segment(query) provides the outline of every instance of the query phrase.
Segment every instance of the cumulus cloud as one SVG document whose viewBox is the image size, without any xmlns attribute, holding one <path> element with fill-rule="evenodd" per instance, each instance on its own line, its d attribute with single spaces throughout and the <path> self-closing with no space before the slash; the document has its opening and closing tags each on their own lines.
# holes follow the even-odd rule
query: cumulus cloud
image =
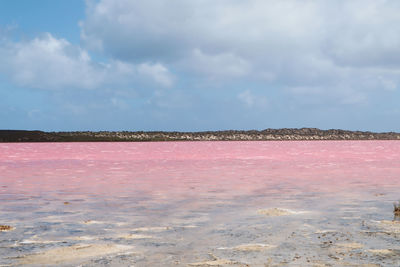
<svg viewBox="0 0 400 267">
<path fill-rule="evenodd" d="M 132 84 L 146 76 L 152 80 L 162 85 L 172 84 L 169 71 L 160 63 L 152 64 L 146 64 L 146 68 L 149 73 L 143 70 L 143 66 L 112 59 L 108 63 L 104 63 L 93 61 L 88 52 L 80 47 L 72 44 L 64 39 L 58 39 L 48 33 L 40 37 L 35 38 L 29 41 L 21 42 L 13 42 L 8 39 L 3 39 L 0 43 L 0 55 L 2 59 L 0 66 L 0 71 L 6 74 L 14 81 L 21 86 L 45 89 L 76 88 L 81 88 L 92 89 L 108 85 L 114 85 Z M 154 73 L 150 73 L 152 69 Z"/>
<path fill-rule="evenodd" d="M 235 77 L 258 80 L 267 84 L 272 83 L 287 87 L 300 87 L 312 94 L 317 88 L 331 95 L 336 91 L 342 94 L 343 87 L 360 93 L 385 88 L 394 90 L 399 83 L 400 61 L 400 18 L 400 2 L 393 0 L 384 1 L 366 0 L 339 1 L 255 0 L 242 1 L 222 0 L 218 1 L 208 0 L 156 0 L 140 1 L 118 0 L 101 0 L 88 5 L 86 18 L 81 25 L 81 38 L 87 47 L 100 51 L 116 59 L 138 64 L 145 62 L 156 62 L 195 75 L 217 78 Z"/>
<path fill-rule="evenodd" d="M 228 91 L 232 80 L 242 85 L 249 81 L 267 92 L 279 90 L 299 98 L 329 99 L 336 103 L 367 103 L 370 92 L 377 90 L 396 91 L 400 82 L 400 30 L 399 1 L 354 0 L 322 1 L 306 0 L 249 0 L 245 1 L 233 0 L 151 0 L 143 1 L 121 0 L 87 0 L 86 16 L 80 24 L 82 46 L 74 45 L 64 39 L 45 34 L 32 40 L 16 42 L 0 36 L 0 71 L 22 86 L 46 89 L 74 88 L 149 87 L 149 82 L 161 87 L 173 87 L 182 80 L 198 82 L 203 79 L 215 81 Z M 244 91 L 238 98 L 248 105 L 252 98 L 251 92 Z M 93 59 L 89 51 L 98 53 L 107 60 L 101 63 Z"/>
<path fill-rule="evenodd" d="M 87 52 L 77 47 L 72 46 L 69 42 L 63 39 L 55 39 L 51 34 L 46 34 L 40 38 L 36 38 L 28 42 L 15 43 L 11 42 L 4 42 L 0 48 L 0 52 L 2 56 L 2 63 L 0 67 L 3 71 L 8 73 L 14 81 L 23 86 L 30 86 L 40 88 L 57 88 L 61 86 L 77 86 L 87 88 L 96 87 L 103 78 L 101 74 L 96 78 L 98 71 L 92 64 L 89 56 Z"/>
</svg>

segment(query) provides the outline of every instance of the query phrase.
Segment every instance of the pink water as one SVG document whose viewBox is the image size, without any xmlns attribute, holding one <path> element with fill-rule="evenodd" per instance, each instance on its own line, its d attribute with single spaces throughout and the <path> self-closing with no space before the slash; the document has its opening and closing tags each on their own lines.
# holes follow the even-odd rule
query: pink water
<svg viewBox="0 0 400 267">
<path fill-rule="evenodd" d="M 373 141 L 325 142 L 218 142 L 144 143 L 52 143 L 0 144 L 0 164 L 2 192 L 9 194 L 53 194 L 59 191 L 66 191 L 95 194 L 129 194 L 132 190 L 154 195 L 161 194 L 172 197 L 182 197 L 191 194 L 202 194 L 214 189 L 224 191 L 226 195 L 249 194 L 263 187 L 269 187 L 286 182 L 303 186 L 305 190 L 315 190 L 332 191 L 346 189 L 358 183 L 373 186 L 389 187 L 400 183 L 400 141 Z"/>
<path fill-rule="evenodd" d="M 249 220 L 252 207 L 256 209 L 280 206 L 285 208 L 315 210 L 336 209 L 353 202 L 384 208 L 384 212 L 376 211 L 387 219 L 391 215 L 391 203 L 400 197 L 400 141 L 301 141 L 297 142 L 180 142 L 116 143 L 0 143 L 0 201 L 7 204 L 0 207 L 0 224 L 13 224 L 22 230 L 47 221 L 46 216 L 67 221 L 104 218 L 104 211 L 114 215 L 116 224 L 119 220 L 137 226 L 142 226 L 158 220 L 165 225 L 194 214 L 226 214 L 219 218 L 218 223 L 236 222 Z M 52 237 L 66 238 L 55 225 Z M 21 230 L 16 238 L 16 243 L 26 238 L 27 232 Z M 204 229 L 212 230 L 216 223 L 211 220 Z M 199 252 L 204 250 L 216 244 L 199 245 Z M 74 207 L 64 206 L 63 202 L 77 203 Z M 247 216 L 232 215 L 236 210 Z M 35 236 L 50 237 L 36 231 Z M 56 215 L 68 209 L 68 214 Z M 130 217 L 130 212 L 141 219 Z M 171 213 L 183 215 L 173 217 Z"/>
</svg>

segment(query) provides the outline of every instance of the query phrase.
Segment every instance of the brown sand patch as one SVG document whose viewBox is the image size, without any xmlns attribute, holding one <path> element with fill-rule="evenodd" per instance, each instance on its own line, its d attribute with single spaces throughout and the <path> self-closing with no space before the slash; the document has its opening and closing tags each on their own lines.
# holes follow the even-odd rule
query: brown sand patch
<svg viewBox="0 0 400 267">
<path fill-rule="evenodd" d="M 399 226 L 400 228 L 400 221 L 395 221 L 397 220 L 391 221 L 387 220 L 383 220 L 379 222 L 382 224 L 395 226 Z"/>
<path fill-rule="evenodd" d="M 316 267 L 326 267 L 335 266 L 358 267 L 380 267 L 382 266 L 378 264 L 374 264 L 366 263 L 368 264 L 356 263 L 352 263 L 348 262 L 340 261 L 340 264 L 336 265 L 332 265 L 331 263 L 325 263 L 321 262 L 319 263 L 315 263 L 311 266 Z M 315 260 L 314 262 L 316 262 Z"/>
<path fill-rule="evenodd" d="M 364 247 L 364 245 L 361 245 L 363 244 L 352 242 L 354 243 L 341 243 L 335 244 L 338 246 L 343 248 L 352 249 L 350 250 L 355 249 L 360 249 Z"/>
<path fill-rule="evenodd" d="M 270 208 L 272 209 L 266 209 L 258 210 L 258 214 L 269 216 L 282 216 L 294 214 L 295 213 L 291 211 L 286 209 L 274 208 Z"/>
<path fill-rule="evenodd" d="M 240 251 L 260 251 L 270 249 L 276 247 L 276 246 L 265 244 L 243 244 L 245 245 L 240 245 L 236 247 L 232 248 L 235 250 Z"/>
<path fill-rule="evenodd" d="M 312 260 L 313 264 L 309 266 L 316 267 L 326 267 L 331 266 L 330 264 L 322 262 L 323 261 L 313 261 Z"/>
<path fill-rule="evenodd" d="M 10 231 L 15 229 L 14 227 L 7 225 L 0 225 L 0 232 Z"/>
<path fill-rule="evenodd" d="M 390 254 L 394 252 L 388 249 L 371 249 L 369 250 L 368 251 L 375 254 Z"/>
<path fill-rule="evenodd" d="M 134 247 L 121 245 L 111 244 L 94 244 L 92 245 L 76 245 L 72 246 L 53 249 L 49 250 L 36 254 L 27 255 L 22 258 L 19 263 L 22 264 L 43 264 L 52 265 L 65 263 L 70 262 L 74 262 L 81 261 L 87 259 L 121 252 L 129 250 Z"/>
<path fill-rule="evenodd" d="M 9 225 L 0 225 L 0 232 L 5 232 L 14 230 L 15 228 Z"/>
</svg>

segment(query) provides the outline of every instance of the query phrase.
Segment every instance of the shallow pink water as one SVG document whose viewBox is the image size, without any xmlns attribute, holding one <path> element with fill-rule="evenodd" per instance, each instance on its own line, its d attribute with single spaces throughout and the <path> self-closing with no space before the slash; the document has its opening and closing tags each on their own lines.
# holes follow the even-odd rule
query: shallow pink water
<svg viewBox="0 0 400 267">
<path fill-rule="evenodd" d="M 0 144 L 0 192 L 9 196 L 21 194 L 56 194 L 60 192 L 81 193 L 105 195 L 127 195 L 138 193 L 164 199 L 212 195 L 223 198 L 240 195 L 256 194 L 263 190 L 280 190 L 284 193 L 296 188 L 306 191 L 331 192 L 364 188 L 388 188 L 400 185 L 400 141 L 301 141 L 299 142 L 175 142 L 121 143 L 38 143 Z"/>
<path fill-rule="evenodd" d="M 267 259 L 281 266 L 287 266 L 289 261 L 298 266 L 310 266 L 310 262 L 320 266 L 357 266 L 361 264 L 378 263 L 382 266 L 398 266 L 400 261 L 399 228 L 385 228 L 393 218 L 392 202 L 398 200 L 400 187 L 400 141 L 301 141 L 297 142 L 202 142 L 112 143 L 1 143 L 0 149 L 0 223 L 15 227 L 13 231 L 0 233 L 0 265 L 14 266 L 27 255 L 67 246 L 107 243 L 132 246 L 133 254 L 99 259 L 112 266 L 186 266 L 190 263 L 210 260 L 210 253 L 218 258 L 229 259 L 251 266 L 264 266 Z M 272 244 L 276 249 L 246 252 L 223 249 L 240 244 Z M 294 211 L 291 216 L 267 217 L 258 210 L 280 208 Z M 341 243 L 359 243 L 361 247 L 343 254 Z M 392 254 L 376 255 L 375 249 L 389 249 Z M 121 238 L 132 234 L 151 236 L 137 239 Z M 98 266 L 97 259 L 93 259 L 82 266 Z M 389 227 L 400 227 L 397 222 Z"/>
</svg>

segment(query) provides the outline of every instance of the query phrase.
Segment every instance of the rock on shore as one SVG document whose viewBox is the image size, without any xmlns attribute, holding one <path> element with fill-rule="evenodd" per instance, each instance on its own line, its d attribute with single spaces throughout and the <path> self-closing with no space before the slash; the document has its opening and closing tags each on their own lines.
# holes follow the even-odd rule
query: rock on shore
<svg viewBox="0 0 400 267">
<path fill-rule="evenodd" d="M 268 129 L 260 131 L 255 130 L 245 131 L 230 130 L 224 131 L 185 132 L 148 132 L 138 131 L 134 132 L 122 131 L 104 131 L 94 132 L 90 131 L 68 132 L 52 132 L 34 131 L 12 130 L 0 130 L 0 142 L 78 142 L 101 141 L 254 141 L 277 140 L 400 140 L 400 133 L 390 132 L 380 133 L 331 129 L 332 130 L 322 130 L 315 128 L 303 128 L 299 129 L 291 128 L 286 128 L 282 129 Z"/>
</svg>

